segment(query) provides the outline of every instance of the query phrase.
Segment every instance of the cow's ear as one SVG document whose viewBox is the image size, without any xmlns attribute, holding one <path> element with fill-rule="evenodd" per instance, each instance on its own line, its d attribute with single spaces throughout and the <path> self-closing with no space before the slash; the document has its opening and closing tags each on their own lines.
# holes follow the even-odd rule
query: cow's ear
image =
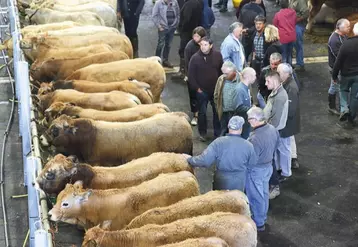
<svg viewBox="0 0 358 247">
<path fill-rule="evenodd" d="M 72 163 L 77 165 L 79 162 L 79 161 L 78 157 L 74 155 L 71 155 L 66 158 L 72 162 Z"/>
<path fill-rule="evenodd" d="M 72 102 L 68 102 L 67 105 L 72 106 L 76 106 L 76 104 Z"/>
<path fill-rule="evenodd" d="M 73 135 L 75 135 L 78 129 L 77 127 L 71 127 L 71 129 L 70 130 Z"/>
<path fill-rule="evenodd" d="M 88 201 L 89 198 L 92 193 L 92 190 L 89 190 L 85 192 L 80 195 L 80 202 L 83 202 Z"/>
<path fill-rule="evenodd" d="M 99 227 L 104 230 L 110 231 L 111 223 L 112 225 L 112 220 L 106 220 L 102 222 Z"/>
</svg>

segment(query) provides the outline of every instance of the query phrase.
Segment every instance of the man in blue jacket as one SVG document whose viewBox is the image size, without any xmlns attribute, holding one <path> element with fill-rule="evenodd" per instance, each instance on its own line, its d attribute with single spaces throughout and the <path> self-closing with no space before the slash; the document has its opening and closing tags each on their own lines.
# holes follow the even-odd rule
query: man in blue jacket
<svg viewBox="0 0 358 247">
<path fill-rule="evenodd" d="M 210 167 L 215 161 L 216 165 L 216 170 L 214 176 L 213 190 L 239 190 L 244 191 L 246 182 L 246 176 L 247 168 L 256 165 L 257 160 L 253 145 L 249 142 L 241 137 L 242 127 L 245 121 L 242 117 L 235 116 L 230 119 L 228 126 L 230 132 L 225 136 L 220 137 L 213 141 L 204 151 L 201 155 L 193 157 L 184 154 L 185 157 L 188 157 L 188 163 L 194 167 Z"/>
</svg>

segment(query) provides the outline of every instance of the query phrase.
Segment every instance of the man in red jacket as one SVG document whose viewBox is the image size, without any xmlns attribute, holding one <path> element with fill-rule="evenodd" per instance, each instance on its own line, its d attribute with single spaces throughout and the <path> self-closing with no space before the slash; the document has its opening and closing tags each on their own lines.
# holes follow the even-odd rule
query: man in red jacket
<svg viewBox="0 0 358 247">
<path fill-rule="evenodd" d="M 282 55 L 283 63 L 289 63 L 292 67 L 292 53 L 294 44 L 296 40 L 296 31 L 295 27 L 296 23 L 296 14 L 295 10 L 289 7 L 288 0 L 281 0 L 280 2 L 281 10 L 274 15 L 273 24 L 277 27 L 279 31 L 280 41 L 282 45 Z"/>
</svg>

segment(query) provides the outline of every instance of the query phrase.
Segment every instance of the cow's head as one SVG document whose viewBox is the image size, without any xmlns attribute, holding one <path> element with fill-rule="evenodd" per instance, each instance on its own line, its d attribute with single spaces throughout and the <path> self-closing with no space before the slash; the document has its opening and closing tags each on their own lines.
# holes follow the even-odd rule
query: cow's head
<svg viewBox="0 0 358 247">
<path fill-rule="evenodd" d="M 75 135 L 77 129 L 74 125 L 72 118 L 66 115 L 62 115 L 56 119 L 52 122 L 50 126 L 47 130 L 40 138 L 41 144 L 44 146 L 48 146 L 51 144 L 57 144 L 54 146 L 67 146 L 70 140 L 70 136 Z"/>
<path fill-rule="evenodd" d="M 55 103 L 51 104 L 49 108 L 45 110 L 44 115 L 47 122 L 50 123 L 55 119 L 62 115 L 65 110 L 71 107 L 77 106 L 73 103 L 69 102 L 64 103 L 62 102 L 53 102 Z M 73 118 L 77 118 L 77 116 L 75 117 L 70 117 Z"/>
<path fill-rule="evenodd" d="M 84 190 L 82 185 L 82 181 L 78 181 L 73 184 L 67 184 L 64 190 L 61 191 L 57 198 L 57 201 L 53 208 L 49 211 L 49 215 L 51 215 L 51 221 L 61 221 L 66 222 L 72 224 L 80 224 L 82 223 L 77 221 L 81 218 L 80 213 L 81 215 L 81 209 L 83 204 L 87 202 L 92 193 L 92 190 Z"/>
<path fill-rule="evenodd" d="M 49 161 L 47 163 L 36 179 L 36 185 L 45 192 L 49 194 L 57 194 L 64 189 L 67 183 L 72 183 L 71 179 L 77 172 L 79 162 L 76 156 L 71 156 L 67 157 L 61 154 L 57 154 L 56 156 Z"/>
<path fill-rule="evenodd" d="M 84 237 L 84 240 L 82 244 L 82 247 L 95 247 L 100 246 L 101 242 L 101 241 L 103 238 L 106 230 L 110 230 L 111 220 L 106 220 L 108 221 L 104 221 L 101 225 L 98 225 L 89 229 L 86 233 Z"/>
<path fill-rule="evenodd" d="M 42 83 L 40 84 L 40 88 L 38 89 L 38 93 L 39 97 L 41 95 L 45 95 L 49 93 L 54 91 L 54 88 L 52 82 L 48 83 Z"/>
</svg>

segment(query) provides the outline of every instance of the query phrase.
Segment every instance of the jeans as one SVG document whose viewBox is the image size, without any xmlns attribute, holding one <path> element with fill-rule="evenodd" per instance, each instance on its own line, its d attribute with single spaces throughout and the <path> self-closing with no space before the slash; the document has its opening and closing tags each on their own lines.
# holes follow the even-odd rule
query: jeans
<svg viewBox="0 0 358 247">
<path fill-rule="evenodd" d="M 328 90 L 328 93 L 332 95 L 337 95 L 335 94 L 340 93 L 340 84 L 338 83 L 333 83 L 333 79 L 331 77 L 331 81 L 330 86 Z"/>
<path fill-rule="evenodd" d="M 175 29 L 176 28 L 172 27 L 171 28 L 160 31 L 158 29 L 158 42 L 155 54 L 156 56 L 164 58 L 163 59 L 163 61 L 168 61 L 169 51 L 170 53 L 170 48 L 174 35 Z M 163 56 L 160 55 L 164 54 L 163 55 Z"/>
<path fill-rule="evenodd" d="M 225 136 L 228 132 L 228 125 L 229 121 L 234 114 L 234 112 L 223 112 L 222 116 L 220 120 L 221 130 L 220 136 Z"/>
<path fill-rule="evenodd" d="M 340 94 L 341 112 L 348 111 L 348 104 L 349 106 L 350 115 L 352 119 L 353 120 L 355 119 L 358 108 L 358 75 L 354 76 L 341 76 L 340 89 Z M 350 100 L 348 103 L 348 95 L 350 89 Z"/>
<path fill-rule="evenodd" d="M 297 159 L 297 148 L 295 138 L 295 136 L 291 136 L 290 138 L 291 146 L 291 158 L 293 159 Z"/>
<path fill-rule="evenodd" d="M 282 59 L 283 63 L 289 63 L 292 67 L 292 54 L 293 50 L 294 42 L 289 42 L 291 43 L 283 44 L 282 45 Z"/>
<path fill-rule="evenodd" d="M 303 45 L 303 39 L 305 30 L 305 26 L 304 26 L 300 24 L 296 24 L 296 38 L 295 47 L 294 45 L 296 52 L 296 65 L 300 66 L 304 66 L 304 62 Z"/>
<path fill-rule="evenodd" d="M 192 38 L 191 32 L 190 34 L 186 33 L 180 33 L 180 44 L 178 52 L 181 59 L 184 59 L 184 51 L 187 44 Z"/>
<path fill-rule="evenodd" d="M 196 95 L 197 93 L 196 91 L 192 89 L 189 85 L 191 83 L 187 83 L 188 91 L 189 95 L 189 99 L 191 111 L 193 114 L 198 112 L 197 99 Z"/>
<path fill-rule="evenodd" d="M 271 164 L 263 165 L 261 167 L 255 167 L 248 170 L 246 182 L 246 193 L 250 203 L 250 209 L 252 213 L 252 217 L 256 225 L 260 227 L 264 225 L 267 218 L 267 214 L 269 206 L 269 181 L 273 171 L 273 168 Z"/>
<path fill-rule="evenodd" d="M 291 146 L 290 137 L 284 138 L 280 137 L 278 147 L 275 153 L 274 158 L 277 170 L 281 169 L 282 171 L 281 175 L 284 176 L 288 177 L 292 175 L 291 168 Z"/>
<path fill-rule="evenodd" d="M 207 133 L 207 118 L 206 114 L 207 110 L 207 106 L 210 100 L 210 102 L 213 113 L 213 121 L 214 133 L 215 137 L 221 136 L 220 135 L 221 128 L 214 102 L 213 95 L 209 95 L 205 92 L 198 93 L 197 91 L 198 109 L 199 109 L 198 116 L 198 126 L 199 134 L 204 137 Z"/>
</svg>

